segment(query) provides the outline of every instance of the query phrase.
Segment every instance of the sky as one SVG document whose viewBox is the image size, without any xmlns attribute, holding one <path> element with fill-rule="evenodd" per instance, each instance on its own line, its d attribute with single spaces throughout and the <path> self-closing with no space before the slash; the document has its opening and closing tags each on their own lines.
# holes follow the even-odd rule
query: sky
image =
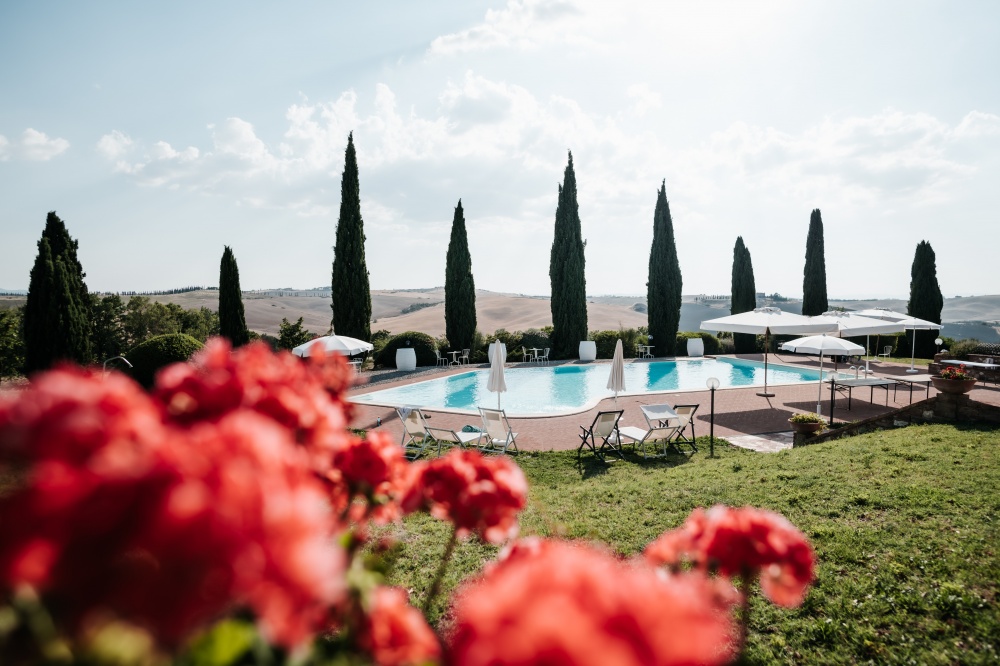
<svg viewBox="0 0 1000 666">
<path fill-rule="evenodd" d="M 599 0 L 326 1 L 82 2 L 43 0 L 0 3 L 0 289 L 26 289 L 47 213 L 56 210 L 78 243 L 91 291 L 142 291 L 217 285 L 224 246 L 234 249 L 243 290 L 329 286 L 347 136 L 353 132 L 358 157 L 367 262 L 372 290 L 442 286 L 454 208 L 462 199 L 476 286 L 490 291 L 546 295 L 558 187 L 572 151 L 586 256 L 587 294 L 645 295 L 657 189 L 665 182 L 686 294 L 729 294 L 733 247 L 740 235 L 751 252 L 757 291 L 801 296 L 806 237 L 812 209 L 822 210 L 828 292 L 831 298 L 907 298 L 915 246 L 929 240 L 936 254 L 938 280 L 945 296 L 999 294 L 1000 120 L 1000 3 L 993 1 L 603 2 Z"/>
</svg>

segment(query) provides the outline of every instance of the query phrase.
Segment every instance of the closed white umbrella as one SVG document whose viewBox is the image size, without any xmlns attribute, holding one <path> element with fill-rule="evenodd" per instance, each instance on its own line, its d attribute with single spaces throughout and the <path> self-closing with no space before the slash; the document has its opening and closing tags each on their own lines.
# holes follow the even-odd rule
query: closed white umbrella
<svg viewBox="0 0 1000 666">
<path fill-rule="evenodd" d="M 490 392 L 497 392 L 498 408 L 500 410 L 500 393 L 507 391 L 504 374 L 504 366 L 506 359 L 507 351 L 504 343 L 497 341 L 492 347 L 490 354 L 490 371 L 488 379 L 487 388 Z"/>
<path fill-rule="evenodd" d="M 615 405 L 617 408 L 617 396 L 619 392 L 625 390 L 624 368 L 623 345 L 621 339 L 617 339 L 611 366 L 611 371 L 608 382 L 607 388 L 613 390 L 615 395 Z"/>
<path fill-rule="evenodd" d="M 782 349 L 796 353 L 803 353 L 820 354 L 820 381 L 817 402 L 816 413 L 821 415 L 823 358 L 825 354 L 837 354 L 848 355 L 859 354 L 865 351 L 861 346 L 838 337 L 823 335 L 818 335 L 795 339 L 780 346 Z"/>
<path fill-rule="evenodd" d="M 292 349 L 292 353 L 299 356 L 308 356 L 310 351 L 315 345 L 319 345 L 327 352 L 332 352 L 347 356 L 351 356 L 373 350 L 373 344 L 347 336 L 337 335 L 331 335 L 316 338 Z"/>
<path fill-rule="evenodd" d="M 702 322 L 701 329 L 714 332 L 723 331 L 736 333 L 765 334 L 765 357 L 764 392 L 757 395 L 764 397 L 774 397 L 767 389 L 768 339 L 770 334 L 801 334 L 833 332 L 837 329 L 836 324 L 828 321 L 815 321 L 816 318 L 789 313 L 773 307 L 764 307 L 750 311 Z"/>
</svg>

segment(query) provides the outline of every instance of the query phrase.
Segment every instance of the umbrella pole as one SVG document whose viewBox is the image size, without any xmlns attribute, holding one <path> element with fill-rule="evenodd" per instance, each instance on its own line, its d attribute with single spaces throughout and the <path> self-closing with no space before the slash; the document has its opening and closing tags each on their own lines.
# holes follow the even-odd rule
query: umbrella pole
<svg viewBox="0 0 1000 666">
<path fill-rule="evenodd" d="M 764 392 L 756 394 L 762 397 L 769 398 L 774 396 L 774 394 L 768 392 L 767 377 L 768 361 L 769 339 L 769 329 L 765 329 L 765 355 L 764 378 Z"/>
<path fill-rule="evenodd" d="M 915 346 L 917 330 L 915 327 L 912 331 L 913 335 L 913 341 L 911 359 L 911 364 L 910 368 L 905 372 L 909 373 L 916 373 L 917 371 L 914 366 L 915 360 Z"/>
<path fill-rule="evenodd" d="M 817 403 L 817 407 L 816 411 L 817 415 L 821 415 L 822 388 L 823 372 L 823 355 L 821 352 L 820 357 L 820 372 L 818 392 Z"/>
<path fill-rule="evenodd" d="M 869 371 L 869 363 L 870 349 L 869 351 L 870 343 L 870 333 L 866 337 L 866 344 L 865 373 L 867 378 Z"/>
</svg>

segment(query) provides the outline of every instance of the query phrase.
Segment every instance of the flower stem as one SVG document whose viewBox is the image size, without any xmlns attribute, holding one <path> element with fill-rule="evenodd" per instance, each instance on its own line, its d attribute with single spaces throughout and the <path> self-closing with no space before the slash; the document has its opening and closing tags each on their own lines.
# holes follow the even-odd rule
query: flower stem
<svg viewBox="0 0 1000 666">
<path fill-rule="evenodd" d="M 750 615 L 750 593 L 753 577 L 750 572 L 744 571 L 741 575 L 740 604 L 739 615 L 740 632 L 738 653 L 741 654 L 745 651 L 748 635 L 748 630 Z"/>
<path fill-rule="evenodd" d="M 452 532 L 450 539 L 445 549 L 441 562 L 424 603 L 421 610 L 426 617 L 433 602 L 440 590 L 441 585 L 446 569 L 454 550 L 457 540 L 457 526 Z"/>
</svg>

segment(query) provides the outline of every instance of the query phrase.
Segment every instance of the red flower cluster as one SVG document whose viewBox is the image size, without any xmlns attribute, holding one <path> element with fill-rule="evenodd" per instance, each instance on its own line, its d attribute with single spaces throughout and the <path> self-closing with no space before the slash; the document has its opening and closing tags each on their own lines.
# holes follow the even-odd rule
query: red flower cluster
<svg viewBox="0 0 1000 666">
<path fill-rule="evenodd" d="M 329 607 L 343 598 L 345 554 L 333 539 L 340 527 L 329 507 L 328 491 L 316 475 L 310 448 L 336 449 L 348 440 L 342 406 L 320 386 L 315 373 L 290 356 L 274 355 L 258 344 L 230 354 L 226 344 L 214 341 L 199 359 L 201 367 L 174 366 L 163 372 L 152 398 L 124 376 L 67 368 L 40 375 L 16 400 L 0 405 L 0 454 L 6 462 L 27 463 L 27 480 L 17 491 L 0 499 L 0 583 L 10 591 L 26 583 L 38 590 L 66 629 L 74 631 L 89 619 L 110 612 L 150 628 L 165 643 L 177 643 L 195 628 L 241 605 L 254 610 L 268 639 L 284 645 L 300 644 L 328 622 Z"/>
<path fill-rule="evenodd" d="M 448 455 L 426 462 L 412 464 L 409 488 L 403 500 L 403 509 L 408 512 L 424 508 L 437 518 L 449 520 L 455 525 L 458 536 L 462 537 L 474 532 L 485 541 L 498 544 L 517 534 L 517 514 L 526 506 L 527 482 L 521 469 L 507 457 L 485 457 L 473 450 L 452 450 Z"/>
<path fill-rule="evenodd" d="M 717 504 L 707 512 L 697 508 L 680 528 L 664 534 L 645 548 L 645 558 L 652 563 L 677 566 L 686 560 L 705 570 L 715 571 L 726 577 L 759 575 L 763 593 L 774 603 L 786 607 L 795 607 L 801 604 L 807 589 L 815 577 L 814 555 L 804 535 L 784 517 L 775 513 L 750 507 L 735 509 Z"/>
<path fill-rule="evenodd" d="M 418 610 L 409 605 L 406 591 L 398 588 L 379 587 L 374 590 L 372 608 L 364 620 L 359 645 L 381 666 L 411 666 L 438 662 L 441 652 L 437 637 Z"/>
<path fill-rule="evenodd" d="M 333 465 L 327 476 L 334 489 L 333 495 L 336 509 L 344 513 L 354 498 L 365 498 L 365 504 L 354 503 L 349 518 L 357 521 L 365 518 L 364 511 L 377 523 L 385 523 L 400 517 L 401 513 L 398 502 L 404 493 L 408 482 L 409 466 L 404 456 L 404 449 L 386 433 L 377 431 L 368 433 L 366 439 L 353 438 L 333 455 Z"/>
<path fill-rule="evenodd" d="M 670 575 L 639 562 L 622 562 L 602 549 L 563 541 L 536 539 L 517 543 L 506 557 L 487 570 L 482 579 L 464 586 L 456 597 L 454 631 L 449 642 L 450 662 L 456 666 L 550 664 L 638 666 L 681 664 L 722 664 L 733 658 L 731 610 L 736 592 L 721 580 L 713 580 L 698 572 Z"/>
<path fill-rule="evenodd" d="M 945 379 L 956 380 L 960 381 L 974 379 L 974 377 L 966 371 L 966 367 L 964 364 L 960 364 L 957 369 L 953 366 L 948 366 L 941 371 L 940 376 Z"/>
</svg>

